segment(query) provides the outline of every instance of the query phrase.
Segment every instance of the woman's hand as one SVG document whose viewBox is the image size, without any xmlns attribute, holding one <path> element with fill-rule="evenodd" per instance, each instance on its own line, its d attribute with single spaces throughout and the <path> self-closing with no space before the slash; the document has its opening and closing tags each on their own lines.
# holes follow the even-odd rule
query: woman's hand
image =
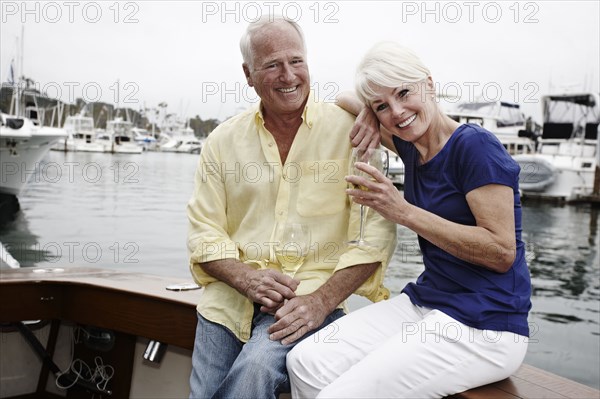
<svg viewBox="0 0 600 399">
<path fill-rule="evenodd" d="M 350 134 L 350 139 L 353 147 L 357 147 L 362 149 L 371 148 L 375 148 L 379 146 L 381 142 L 381 137 L 379 129 L 380 125 L 379 121 L 372 110 L 368 106 L 363 106 L 357 117 Z"/>
<path fill-rule="evenodd" d="M 367 206 L 373 209 L 386 219 L 396 223 L 402 223 L 402 217 L 410 206 L 401 193 L 396 189 L 391 180 L 382 174 L 378 169 L 363 162 L 357 162 L 356 167 L 361 171 L 366 173 L 371 176 L 374 180 L 361 176 L 351 175 L 346 177 L 346 181 L 357 186 L 363 186 L 368 190 L 362 190 L 358 188 L 346 190 L 347 194 L 351 196 L 354 202 Z"/>
</svg>

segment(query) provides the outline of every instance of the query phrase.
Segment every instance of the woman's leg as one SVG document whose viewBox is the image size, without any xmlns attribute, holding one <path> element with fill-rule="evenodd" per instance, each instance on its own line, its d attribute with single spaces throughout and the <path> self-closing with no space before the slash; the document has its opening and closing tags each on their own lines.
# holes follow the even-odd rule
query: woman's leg
<svg viewBox="0 0 600 399">
<path fill-rule="evenodd" d="M 405 323 L 413 324 L 422 317 L 422 308 L 414 306 L 404 293 L 392 299 L 370 305 L 353 312 L 331 324 L 320 332 L 298 344 L 287 356 L 287 366 L 294 399 L 303 398 L 313 398 L 324 388 L 362 359 L 377 346 L 393 335 L 401 334 Z"/>
<path fill-rule="evenodd" d="M 439 311 L 433 309 L 425 315 L 422 321 L 414 323 L 404 323 L 402 331 L 377 345 L 372 351 L 319 393 L 318 398 L 390 398 L 439 398 L 475 387 L 500 380 L 512 374 L 521 364 L 527 348 L 527 338 L 512 333 L 481 330 L 470 328 Z"/>
</svg>

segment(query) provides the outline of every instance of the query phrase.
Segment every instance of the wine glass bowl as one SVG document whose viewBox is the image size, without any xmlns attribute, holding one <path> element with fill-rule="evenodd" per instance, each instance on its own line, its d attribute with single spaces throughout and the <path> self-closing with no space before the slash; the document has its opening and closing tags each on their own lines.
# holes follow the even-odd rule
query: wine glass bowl
<svg viewBox="0 0 600 399">
<path fill-rule="evenodd" d="M 310 233 L 307 225 L 302 223 L 288 222 L 279 222 L 276 226 L 275 236 L 274 253 L 283 273 L 293 278 L 303 264 L 310 248 Z"/>
<path fill-rule="evenodd" d="M 358 162 L 362 162 L 375 168 L 387 176 L 387 172 L 389 167 L 389 156 L 387 151 L 379 148 L 366 148 L 368 149 L 353 148 L 349 166 L 349 174 L 362 177 L 370 180 L 375 181 L 374 177 L 367 173 L 358 169 L 355 164 Z M 364 227 L 367 210 L 364 205 L 360 204 L 360 225 L 359 236 L 356 240 L 352 240 L 347 243 L 350 245 L 365 246 L 370 246 L 371 244 L 364 240 Z M 353 185 L 355 189 L 359 189 L 364 191 L 368 191 L 368 187 Z"/>
</svg>

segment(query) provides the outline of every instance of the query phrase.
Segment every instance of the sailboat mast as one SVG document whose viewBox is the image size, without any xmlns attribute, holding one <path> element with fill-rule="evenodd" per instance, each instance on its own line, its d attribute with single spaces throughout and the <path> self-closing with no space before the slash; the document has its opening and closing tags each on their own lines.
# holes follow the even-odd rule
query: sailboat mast
<svg viewBox="0 0 600 399">
<path fill-rule="evenodd" d="M 21 113 L 21 86 L 23 74 L 23 64 L 24 42 L 24 25 L 22 25 L 20 38 L 17 39 L 17 49 L 18 53 L 17 66 L 17 73 L 16 84 L 13 89 L 14 91 L 16 101 L 15 102 L 15 115 L 20 117 Z"/>
</svg>

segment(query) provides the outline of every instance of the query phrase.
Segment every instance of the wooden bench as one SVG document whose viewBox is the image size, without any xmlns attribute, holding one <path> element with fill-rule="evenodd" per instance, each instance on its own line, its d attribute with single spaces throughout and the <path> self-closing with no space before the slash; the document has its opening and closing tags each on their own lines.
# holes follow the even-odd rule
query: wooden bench
<svg viewBox="0 0 600 399">
<path fill-rule="evenodd" d="M 549 398 L 565 398 L 600 399 L 600 391 L 587 386 L 529 365 L 524 364 L 515 374 L 508 378 L 498 382 L 473 389 L 451 396 L 452 399 L 505 399 L 528 398 L 534 399 Z"/>
</svg>

